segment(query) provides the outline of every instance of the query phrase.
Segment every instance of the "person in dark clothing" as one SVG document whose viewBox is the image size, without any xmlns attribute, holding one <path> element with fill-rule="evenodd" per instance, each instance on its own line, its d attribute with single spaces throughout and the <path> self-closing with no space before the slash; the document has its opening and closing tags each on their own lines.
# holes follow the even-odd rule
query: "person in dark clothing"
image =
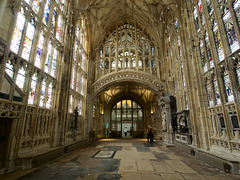
<svg viewBox="0 0 240 180">
<path fill-rule="evenodd" d="M 153 131 L 151 126 L 149 125 L 148 124 L 147 133 L 147 142 L 148 142 L 152 143 L 153 141 Z"/>
</svg>

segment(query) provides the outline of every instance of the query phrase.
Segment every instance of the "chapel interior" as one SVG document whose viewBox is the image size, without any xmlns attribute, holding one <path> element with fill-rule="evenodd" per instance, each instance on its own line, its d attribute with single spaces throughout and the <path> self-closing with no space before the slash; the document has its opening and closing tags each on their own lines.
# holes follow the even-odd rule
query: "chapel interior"
<svg viewBox="0 0 240 180">
<path fill-rule="evenodd" d="M 146 138 L 146 131 L 148 126 L 152 126 L 154 133 L 154 139 L 158 140 L 169 146 L 173 145 L 200 159 L 207 161 L 212 158 L 221 163 L 224 170 L 228 170 L 236 174 L 240 174 L 240 136 L 239 132 L 240 106 L 240 0 L 86 0 L 0 0 L 0 174 L 34 167 L 37 160 L 45 163 L 49 160 L 53 159 L 92 141 L 105 138 Z M 128 131 L 127 137 L 123 136 L 125 126 Z"/>
</svg>

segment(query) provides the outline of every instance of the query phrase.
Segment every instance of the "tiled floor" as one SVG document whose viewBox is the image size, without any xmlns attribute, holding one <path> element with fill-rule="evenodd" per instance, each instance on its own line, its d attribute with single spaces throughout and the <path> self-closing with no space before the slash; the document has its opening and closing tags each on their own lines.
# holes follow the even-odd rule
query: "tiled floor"
<svg viewBox="0 0 240 180">
<path fill-rule="evenodd" d="M 92 145 L 70 153 L 60 158 L 53 162 L 34 169 L 17 172 L 5 175 L 4 179 L 11 179 L 32 180 L 30 179 L 39 180 L 49 180 L 53 179 L 62 180 L 64 179 L 69 180 L 79 180 L 83 179 L 90 180 L 103 180 L 107 179 L 114 180 L 121 180 L 119 179 L 128 180 L 157 180 L 161 179 L 168 180 L 202 180 L 206 179 L 213 180 L 221 180 L 240 179 L 240 176 L 228 174 L 201 162 L 196 160 L 194 157 L 187 155 L 174 147 L 167 148 L 159 142 L 152 144 L 147 143 L 145 139 L 104 139 L 106 140 L 101 140 Z"/>
</svg>

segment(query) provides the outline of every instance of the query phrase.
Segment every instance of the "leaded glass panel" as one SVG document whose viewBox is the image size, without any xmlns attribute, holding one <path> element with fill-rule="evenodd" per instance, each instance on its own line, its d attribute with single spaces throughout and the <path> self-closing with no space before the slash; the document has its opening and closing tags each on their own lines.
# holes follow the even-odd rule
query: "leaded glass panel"
<svg viewBox="0 0 240 180">
<path fill-rule="evenodd" d="M 47 57 L 45 65 L 45 69 L 44 69 L 46 73 L 49 73 L 50 66 L 51 60 L 52 47 L 52 43 L 50 39 L 48 46 L 47 55 Z"/>
<path fill-rule="evenodd" d="M 195 5 L 193 13 L 194 17 L 195 28 L 196 28 L 197 33 L 200 31 L 199 24 L 198 16 L 197 11 L 197 9 Z"/>
<path fill-rule="evenodd" d="M 216 76 L 215 77 L 213 82 L 214 92 L 217 106 L 219 104 L 221 104 L 220 94 L 217 81 Z"/>
<path fill-rule="evenodd" d="M 72 96 L 71 94 L 70 99 L 69 112 L 72 113 L 73 111 L 73 94 Z"/>
<path fill-rule="evenodd" d="M 57 59 L 57 52 L 56 47 L 53 52 L 53 57 L 51 67 L 51 74 L 54 78 L 55 76 L 56 67 Z"/>
<path fill-rule="evenodd" d="M 23 7 L 22 9 L 21 7 L 20 11 L 17 16 L 16 25 L 13 35 L 10 48 L 11 50 L 12 51 L 17 54 L 20 46 L 22 34 L 25 22 L 25 16 L 23 15 L 24 13 Z"/>
<path fill-rule="evenodd" d="M 33 11 L 37 14 L 38 14 L 39 8 L 42 1 L 43 0 L 33 0 L 32 5 Z"/>
<path fill-rule="evenodd" d="M 37 47 L 37 51 L 35 61 L 35 67 L 36 65 L 39 69 L 41 66 L 41 58 L 44 42 L 44 31 L 42 30 L 39 37 L 39 41 Z"/>
<path fill-rule="evenodd" d="M 9 61 L 6 63 L 6 67 L 5 70 L 8 75 L 12 78 L 13 78 L 14 72 L 14 66 L 13 66 L 11 61 Z"/>
<path fill-rule="evenodd" d="M 46 87 L 47 89 L 46 84 L 46 80 L 43 80 L 42 84 L 40 97 L 40 101 L 39 105 L 42 106 L 44 106 L 45 101 Z"/>
<path fill-rule="evenodd" d="M 210 48 L 209 41 L 208 33 L 206 31 L 205 37 L 205 41 L 206 49 L 208 57 L 210 68 L 213 68 L 214 66 L 213 60 L 212 57 Z"/>
<path fill-rule="evenodd" d="M 16 83 L 19 87 L 19 88 L 23 90 L 26 77 L 26 72 L 24 68 L 23 67 L 19 69 L 18 74 L 16 79 Z"/>
<path fill-rule="evenodd" d="M 238 60 L 238 63 L 235 71 L 236 73 L 238 84 L 239 86 L 240 84 L 240 60 Z"/>
<path fill-rule="evenodd" d="M 208 106 L 213 106 L 214 105 L 213 101 L 212 92 L 211 85 L 211 81 L 209 80 L 207 80 L 206 88 L 207 92 L 208 102 Z"/>
<path fill-rule="evenodd" d="M 237 20 L 239 26 L 240 28 L 240 1 L 239 0 L 235 0 L 233 3 L 233 9 L 234 9 Z"/>
<path fill-rule="evenodd" d="M 224 8 L 224 12 L 223 17 L 222 15 L 224 25 L 226 32 L 230 49 L 232 53 L 239 49 L 239 45 L 236 35 L 233 24 L 232 20 L 231 15 L 228 9 Z"/>
<path fill-rule="evenodd" d="M 31 21 L 28 23 L 27 30 L 23 46 L 22 57 L 28 61 L 30 56 L 32 45 L 35 29 L 34 23 L 35 23 L 33 18 L 29 20 Z"/>
<path fill-rule="evenodd" d="M 203 72 L 206 72 L 207 70 L 207 64 L 205 55 L 204 50 L 203 42 L 201 38 L 199 40 L 200 51 L 202 66 Z"/>
<path fill-rule="evenodd" d="M 56 37 L 59 41 L 62 34 L 62 16 L 60 15 L 59 14 L 58 19 L 56 31 Z"/>
<path fill-rule="evenodd" d="M 38 79 L 37 74 L 34 74 L 32 78 L 31 85 L 29 93 L 28 102 L 28 104 L 33 104 L 34 102 L 35 97 L 36 93 L 37 79 Z"/>
<path fill-rule="evenodd" d="M 45 9 L 43 19 L 43 21 L 46 25 L 49 19 L 50 9 L 51 5 L 51 1 L 49 0 L 47 0 L 46 4 L 45 5 Z"/>
<path fill-rule="evenodd" d="M 47 97 L 46 107 L 49 108 L 51 107 L 52 95 L 52 87 L 53 89 L 52 83 L 50 83 L 48 88 L 48 92 Z"/>
<path fill-rule="evenodd" d="M 73 63 L 72 73 L 71 84 L 71 88 L 74 89 L 74 85 L 75 73 L 76 70 L 74 69 L 76 69 L 74 64 Z"/>
<path fill-rule="evenodd" d="M 224 56 L 222 43 L 220 37 L 217 23 L 214 21 L 213 30 L 214 37 L 215 39 L 215 43 L 217 48 L 218 56 L 220 61 L 224 60 L 225 56 Z"/>
<path fill-rule="evenodd" d="M 231 102 L 234 101 L 234 98 L 232 89 L 229 77 L 228 71 L 226 70 L 225 69 L 224 76 L 224 84 L 227 97 L 227 102 Z"/>
</svg>

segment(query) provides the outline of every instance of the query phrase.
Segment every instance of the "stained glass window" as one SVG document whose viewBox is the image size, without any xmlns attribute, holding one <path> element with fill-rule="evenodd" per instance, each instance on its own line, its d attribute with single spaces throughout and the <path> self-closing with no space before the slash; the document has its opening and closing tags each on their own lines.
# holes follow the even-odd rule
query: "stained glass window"
<svg viewBox="0 0 240 180">
<path fill-rule="evenodd" d="M 84 80 L 84 76 L 82 74 L 81 81 L 81 95 L 83 95 L 83 90 Z"/>
<path fill-rule="evenodd" d="M 183 85 L 185 88 L 186 84 L 185 82 L 184 73 L 183 62 L 181 62 L 181 72 Z"/>
<path fill-rule="evenodd" d="M 39 37 L 39 41 L 37 47 L 37 51 L 35 61 L 35 67 L 36 65 L 39 69 L 41 66 L 41 58 L 44 42 L 44 31 L 42 30 Z"/>
<path fill-rule="evenodd" d="M 240 1 L 239 0 L 235 0 L 233 3 L 233 6 L 236 16 L 239 27 L 240 27 Z"/>
<path fill-rule="evenodd" d="M 46 86 L 46 82 L 47 81 L 43 80 L 42 84 L 40 97 L 40 101 L 39 105 L 42 106 L 44 106 L 45 100 Z"/>
<path fill-rule="evenodd" d="M 109 46 L 106 46 L 105 49 L 105 57 L 109 57 Z"/>
<path fill-rule="evenodd" d="M 62 27 L 62 17 L 63 16 L 59 15 L 58 20 L 56 32 L 56 37 L 59 41 L 60 40 Z"/>
<path fill-rule="evenodd" d="M 193 12 L 195 25 L 197 33 L 200 31 L 199 24 L 198 16 L 197 12 L 197 8 L 195 7 L 194 6 L 194 11 Z"/>
<path fill-rule="evenodd" d="M 111 66 L 112 70 L 114 70 L 116 65 L 116 63 L 114 59 L 112 59 L 112 65 Z"/>
<path fill-rule="evenodd" d="M 240 60 L 238 60 L 238 63 L 235 71 L 237 76 L 238 84 L 239 86 L 240 84 Z"/>
<path fill-rule="evenodd" d="M 45 65 L 45 72 L 48 73 L 49 73 L 49 71 L 51 60 L 52 45 L 52 43 L 50 39 L 48 46 L 47 55 L 46 59 L 47 57 Z"/>
<path fill-rule="evenodd" d="M 228 41 L 230 48 L 230 49 L 232 53 L 239 49 L 239 45 L 236 35 L 233 24 L 232 20 L 231 15 L 228 9 L 224 8 L 224 12 L 223 17 L 222 15 L 224 25 L 227 35 Z"/>
<path fill-rule="evenodd" d="M 75 41 L 74 54 L 74 61 L 78 60 L 76 59 L 77 57 L 78 45 L 77 41 Z"/>
<path fill-rule="evenodd" d="M 224 76 L 224 81 L 225 89 L 227 97 L 227 102 L 231 102 L 234 101 L 234 98 L 232 89 L 229 77 L 228 71 L 226 70 L 225 69 Z"/>
<path fill-rule="evenodd" d="M 55 5 L 54 10 L 54 12 L 52 17 L 51 30 L 53 33 L 54 33 L 56 25 L 57 13 L 57 8 Z"/>
<path fill-rule="evenodd" d="M 145 43 L 144 49 L 144 53 L 146 56 L 149 55 L 149 47 L 147 43 Z"/>
<path fill-rule="evenodd" d="M 139 59 L 138 63 L 138 67 L 141 68 L 143 68 L 143 63 L 141 59 Z"/>
<path fill-rule="evenodd" d="M 74 85 L 75 73 L 75 65 L 73 64 L 72 76 L 71 81 L 71 88 L 74 89 Z"/>
<path fill-rule="evenodd" d="M 219 60 L 222 61 L 225 57 L 223 51 L 222 43 L 220 37 L 217 23 L 214 21 L 213 29 L 214 39 L 215 37 L 215 42 L 217 49 Z"/>
<path fill-rule="evenodd" d="M 134 58 L 132 58 L 131 66 L 134 68 L 136 67 L 136 62 Z"/>
<path fill-rule="evenodd" d="M 205 20 L 203 15 L 202 6 L 202 2 L 203 1 L 199 0 L 198 4 L 200 16 L 200 20 L 202 24 L 203 27 L 205 23 Z"/>
<path fill-rule="evenodd" d="M 76 82 L 76 87 L 75 91 L 79 91 L 80 87 L 79 87 L 80 73 L 78 70 L 77 75 L 76 79 L 77 77 Z"/>
<path fill-rule="evenodd" d="M 214 78 L 213 84 L 215 97 L 216 100 L 216 104 L 221 104 L 220 94 L 217 82 L 216 75 Z"/>
<path fill-rule="evenodd" d="M 82 59 L 82 63 L 80 64 L 82 64 L 81 68 L 85 71 L 86 65 L 86 59 Z"/>
<path fill-rule="evenodd" d="M 208 58 L 209 62 L 210 68 L 214 67 L 214 65 L 212 57 L 210 48 L 209 41 L 208 33 L 206 31 L 205 38 L 205 42 L 207 53 Z"/>
<path fill-rule="evenodd" d="M 202 65 L 203 71 L 204 72 L 208 71 L 207 70 L 207 66 L 206 59 L 204 51 L 203 47 L 204 48 L 202 39 L 200 37 L 199 39 L 200 53 Z"/>
<path fill-rule="evenodd" d="M 147 56 L 145 59 L 145 67 L 148 68 L 149 68 L 149 64 L 150 66 L 149 61 L 148 57 Z"/>
<path fill-rule="evenodd" d="M 6 69 L 5 70 L 8 75 L 12 78 L 13 78 L 14 72 L 14 66 L 13 66 L 11 61 L 8 61 L 6 64 Z"/>
<path fill-rule="evenodd" d="M 23 90 L 26 77 L 26 72 L 23 67 L 19 69 L 18 74 L 16 79 L 16 83 L 19 87 L 19 88 Z"/>
<path fill-rule="evenodd" d="M 72 96 L 71 94 L 70 99 L 69 112 L 72 113 L 73 111 L 73 94 Z"/>
<path fill-rule="evenodd" d="M 30 56 L 31 50 L 33 39 L 34 34 L 35 30 L 34 21 L 35 21 L 33 17 L 32 20 L 31 18 L 28 24 L 27 29 L 27 30 L 23 46 L 22 57 L 28 61 Z"/>
<path fill-rule="evenodd" d="M 28 5 L 30 2 L 30 0 L 24 0 Z"/>
<path fill-rule="evenodd" d="M 16 23 L 16 25 L 13 35 L 10 48 L 11 50 L 12 51 L 17 54 L 20 46 L 22 34 L 25 22 L 25 18 L 24 14 L 23 16 L 24 12 L 23 8 L 21 8 L 20 12 L 18 12 Z"/>
<path fill-rule="evenodd" d="M 208 106 L 213 106 L 214 105 L 213 100 L 212 94 L 211 83 L 209 82 L 211 82 L 208 78 L 206 86 L 207 94 L 208 102 Z"/>
<path fill-rule="evenodd" d="M 109 69 L 109 62 L 107 58 L 105 61 L 105 69 Z"/>
<path fill-rule="evenodd" d="M 54 48 L 53 55 L 53 57 L 51 67 L 51 74 L 54 78 L 55 76 L 56 67 L 57 57 L 57 52 L 56 48 Z"/>
<path fill-rule="evenodd" d="M 179 56 L 182 56 L 181 45 L 180 37 L 178 35 L 178 44 Z"/>
<path fill-rule="evenodd" d="M 37 14 L 39 10 L 40 5 L 42 0 L 33 0 L 32 5 L 32 7 L 35 13 Z"/>
<path fill-rule="evenodd" d="M 32 78 L 30 90 L 29 94 L 28 103 L 29 104 L 33 104 L 34 103 L 34 99 L 36 94 L 37 78 L 37 74 L 34 74 Z"/>
<path fill-rule="evenodd" d="M 79 102 L 79 107 L 78 105 L 79 109 L 79 114 L 82 115 L 82 99 L 80 99 Z"/>
<path fill-rule="evenodd" d="M 49 0 L 47 0 L 45 7 L 44 16 L 43 17 L 43 21 L 46 25 L 49 19 L 49 16 L 51 4 L 51 1 Z"/>
<path fill-rule="evenodd" d="M 206 0 L 207 4 L 207 5 L 209 16 L 211 16 L 213 12 L 212 3 L 211 5 L 211 0 Z"/>
<path fill-rule="evenodd" d="M 48 88 L 48 92 L 47 97 L 46 107 L 49 108 L 51 107 L 52 95 L 52 87 L 53 89 L 52 83 L 50 83 Z"/>
</svg>

